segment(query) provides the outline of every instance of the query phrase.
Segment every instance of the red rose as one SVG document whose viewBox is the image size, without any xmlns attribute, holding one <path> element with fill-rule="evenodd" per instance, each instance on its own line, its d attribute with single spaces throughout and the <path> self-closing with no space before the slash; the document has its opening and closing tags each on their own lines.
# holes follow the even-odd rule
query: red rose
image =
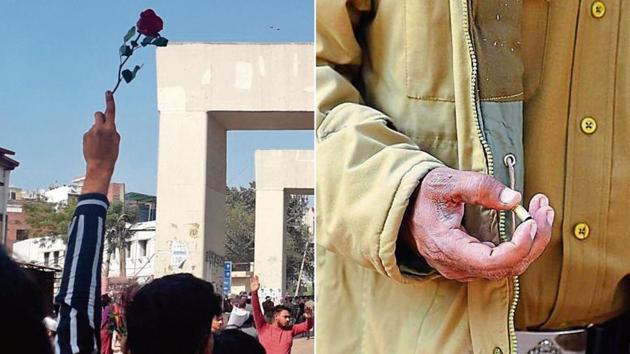
<svg viewBox="0 0 630 354">
<path fill-rule="evenodd" d="M 140 14 L 140 18 L 136 24 L 138 32 L 144 35 L 152 37 L 160 37 L 159 33 L 163 28 L 163 22 L 161 18 L 151 9 L 147 9 Z"/>
</svg>

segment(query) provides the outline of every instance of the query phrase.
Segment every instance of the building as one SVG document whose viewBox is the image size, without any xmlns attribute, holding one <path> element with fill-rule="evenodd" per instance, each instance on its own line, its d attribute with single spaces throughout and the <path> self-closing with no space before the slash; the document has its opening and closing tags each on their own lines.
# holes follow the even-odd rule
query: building
<svg viewBox="0 0 630 354">
<path fill-rule="evenodd" d="M 153 278 L 154 241 L 155 235 L 155 222 L 146 222 L 144 223 L 138 223 L 128 226 L 132 235 L 127 243 L 126 258 L 126 277 L 136 279 L 141 283 Z M 44 237 L 39 237 L 18 241 L 13 244 L 13 256 L 22 263 L 54 269 L 61 270 L 64 264 L 65 258 L 66 245 L 65 241 L 60 238 Z M 110 259 L 109 278 L 120 277 L 120 254 L 117 249 Z M 59 287 L 58 280 L 55 285 L 55 291 Z M 104 248 L 107 249 L 107 243 Z"/>
<path fill-rule="evenodd" d="M 0 240 L 3 245 L 6 244 L 7 222 L 7 209 L 9 197 L 10 176 L 10 172 L 16 168 L 20 163 L 8 157 L 8 155 L 14 155 L 14 152 L 0 147 Z"/>
<path fill-rule="evenodd" d="M 236 295 L 245 292 L 249 293 L 251 291 L 250 284 L 250 279 L 254 274 L 254 265 L 253 261 L 248 263 L 232 263 L 231 280 L 231 288 L 228 293 L 223 295 Z"/>
<path fill-rule="evenodd" d="M 154 243 L 156 226 L 154 221 L 149 222 L 142 222 L 131 225 L 129 225 L 132 235 L 127 243 L 126 255 L 126 277 L 138 279 L 140 283 L 144 282 L 153 278 L 154 272 L 153 262 L 155 254 L 155 248 Z M 110 264 L 109 277 L 118 277 L 121 275 L 120 268 L 120 254 L 117 249 L 112 256 Z"/>
<path fill-rule="evenodd" d="M 28 226 L 25 219 L 25 214 L 23 211 L 23 203 L 26 201 L 20 200 L 9 200 L 7 207 L 7 218 L 6 241 L 5 246 L 8 252 L 11 253 L 13 244 L 18 241 L 22 241 L 28 239 Z"/>
<path fill-rule="evenodd" d="M 152 221 L 156 220 L 156 197 L 154 196 L 139 193 L 131 192 L 125 195 L 125 208 L 128 210 L 134 210 L 136 215 L 136 220 L 139 222 L 143 222 Z"/>
</svg>

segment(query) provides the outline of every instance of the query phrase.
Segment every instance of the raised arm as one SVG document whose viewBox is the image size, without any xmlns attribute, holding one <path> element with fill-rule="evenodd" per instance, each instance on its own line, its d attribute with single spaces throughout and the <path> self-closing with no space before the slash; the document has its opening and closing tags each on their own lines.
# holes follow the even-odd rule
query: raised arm
<svg viewBox="0 0 630 354">
<path fill-rule="evenodd" d="M 58 354 L 68 354 L 100 352 L 100 338 L 99 333 L 101 317 L 100 304 L 101 284 L 101 270 L 106 213 L 109 205 L 106 196 L 118 153 L 120 137 L 116 131 L 115 120 L 115 104 L 112 94 L 108 92 L 106 96 L 106 113 L 96 112 L 94 126 L 83 136 L 83 152 L 86 163 L 86 179 L 68 233 L 68 242 L 60 291 L 54 300 L 60 305 L 55 351 Z"/>
<path fill-rule="evenodd" d="M 292 332 L 294 336 L 307 332 L 313 327 L 314 320 L 312 310 L 311 308 L 305 308 L 305 312 L 304 315 L 306 319 L 304 322 L 294 325 L 292 329 Z"/>
<path fill-rule="evenodd" d="M 259 279 L 257 275 L 250 278 L 250 285 L 252 297 L 252 302 L 253 314 L 256 327 L 258 331 L 265 326 L 268 325 L 265 319 L 261 308 L 259 299 L 258 295 L 258 291 L 260 286 Z"/>
</svg>

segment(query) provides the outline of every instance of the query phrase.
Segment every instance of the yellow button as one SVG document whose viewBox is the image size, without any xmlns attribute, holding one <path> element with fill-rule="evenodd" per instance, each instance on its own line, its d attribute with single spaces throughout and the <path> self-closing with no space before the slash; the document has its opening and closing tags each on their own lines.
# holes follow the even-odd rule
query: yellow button
<svg viewBox="0 0 630 354">
<path fill-rule="evenodd" d="M 583 133 L 588 134 L 593 134 L 597 129 L 597 123 L 595 119 L 593 117 L 587 116 L 582 119 L 580 123 L 580 127 Z"/>
<path fill-rule="evenodd" d="M 604 16 L 606 12 L 606 7 L 604 3 L 600 1 L 596 1 L 592 3 L 591 8 L 591 13 L 593 17 L 598 19 L 604 17 Z"/>
<path fill-rule="evenodd" d="M 574 230 L 574 236 L 579 239 L 583 240 L 589 237 L 590 231 L 588 224 L 584 223 L 579 223 L 575 225 Z"/>
</svg>

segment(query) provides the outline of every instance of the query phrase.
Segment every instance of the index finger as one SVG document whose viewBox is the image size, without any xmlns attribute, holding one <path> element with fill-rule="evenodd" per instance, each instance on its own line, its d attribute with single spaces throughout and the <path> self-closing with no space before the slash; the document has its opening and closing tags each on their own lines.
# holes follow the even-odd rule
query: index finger
<svg viewBox="0 0 630 354">
<path fill-rule="evenodd" d="M 106 105 L 105 116 L 106 120 L 105 121 L 106 125 L 113 126 L 115 126 L 115 103 L 114 99 L 113 94 L 111 91 L 107 91 L 105 97 L 106 95 Z"/>
</svg>

